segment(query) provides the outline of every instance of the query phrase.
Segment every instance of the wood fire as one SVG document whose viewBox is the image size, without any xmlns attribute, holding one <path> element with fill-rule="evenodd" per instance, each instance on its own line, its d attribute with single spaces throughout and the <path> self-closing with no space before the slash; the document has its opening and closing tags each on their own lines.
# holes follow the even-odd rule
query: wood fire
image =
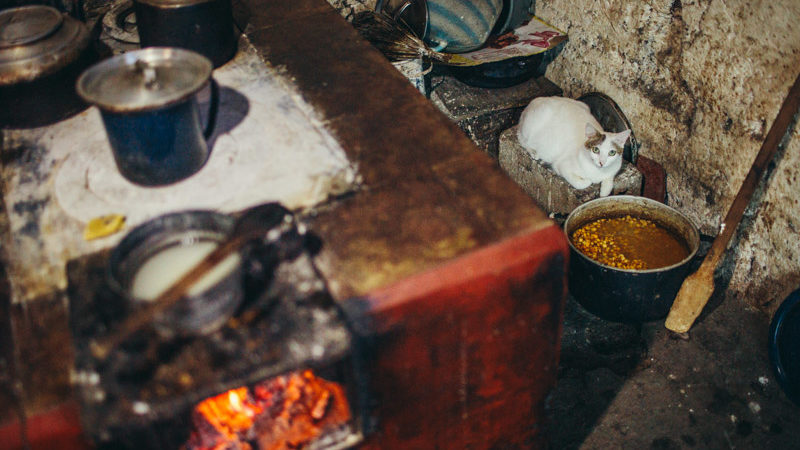
<svg viewBox="0 0 800 450">
<path fill-rule="evenodd" d="M 259 449 L 277 450 L 303 448 L 327 431 L 344 426 L 351 420 L 351 412 L 342 385 L 316 377 L 310 369 L 276 377 L 257 384 L 251 388 L 240 387 L 207 399 L 196 406 L 192 416 L 193 430 L 186 445 L 186 450 Z"/>
</svg>

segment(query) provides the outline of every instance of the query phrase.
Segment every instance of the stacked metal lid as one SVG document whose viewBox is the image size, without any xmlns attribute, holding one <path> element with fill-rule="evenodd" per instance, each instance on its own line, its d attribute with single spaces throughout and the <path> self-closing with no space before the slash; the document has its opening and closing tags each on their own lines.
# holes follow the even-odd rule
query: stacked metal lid
<svg viewBox="0 0 800 450">
<path fill-rule="evenodd" d="M 37 5 L 7 9 L 0 12 L 0 85 L 12 85 L 37 79 L 54 73 L 76 61 L 89 44 L 89 31 L 83 23 L 51 7 Z"/>
</svg>

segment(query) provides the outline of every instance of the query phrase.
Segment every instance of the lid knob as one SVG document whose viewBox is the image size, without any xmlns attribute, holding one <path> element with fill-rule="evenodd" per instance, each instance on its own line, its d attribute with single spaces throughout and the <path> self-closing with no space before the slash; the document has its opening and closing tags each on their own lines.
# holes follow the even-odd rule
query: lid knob
<svg viewBox="0 0 800 450">
<path fill-rule="evenodd" d="M 137 59 L 134 65 L 136 71 L 143 79 L 144 85 L 146 89 L 151 90 L 156 90 L 160 87 L 158 83 L 156 70 L 151 65 L 141 59 Z"/>
</svg>

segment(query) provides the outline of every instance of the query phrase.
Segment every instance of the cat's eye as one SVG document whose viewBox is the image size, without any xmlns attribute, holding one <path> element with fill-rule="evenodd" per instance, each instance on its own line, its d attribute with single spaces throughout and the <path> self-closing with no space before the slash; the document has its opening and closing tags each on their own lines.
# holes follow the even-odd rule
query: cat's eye
<svg viewBox="0 0 800 450">
<path fill-rule="evenodd" d="M 596 154 L 599 153 L 599 148 L 597 147 L 593 147 L 591 150 L 592 152 Z"/>
<path fill-rule="evenodd" d="M 616 153 L 616 150 L 610 150 L 609 152 L 609 156 L 613 156 L 616 155 L 617 151 Z"/>
</svg>

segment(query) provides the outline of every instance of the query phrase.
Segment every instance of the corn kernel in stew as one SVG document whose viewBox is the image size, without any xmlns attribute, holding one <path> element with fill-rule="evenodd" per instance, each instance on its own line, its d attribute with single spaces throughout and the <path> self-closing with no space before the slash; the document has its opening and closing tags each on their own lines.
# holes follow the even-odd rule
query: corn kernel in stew
<svg viewBox="0 0 800 450">
<path fill-rule="evenodd" d="M 571 239 L 572 243 L 581 253 L 602 264 L 622 269 L 635 270 L 643 270 L 669 266 L 678 263 L 688 256 L 689 250 L 685 242 L 667 229 L 648 219 L 634 217 L 630 215 L 597 219 L 582 226 L 573 232 Z"/>
</svg>

